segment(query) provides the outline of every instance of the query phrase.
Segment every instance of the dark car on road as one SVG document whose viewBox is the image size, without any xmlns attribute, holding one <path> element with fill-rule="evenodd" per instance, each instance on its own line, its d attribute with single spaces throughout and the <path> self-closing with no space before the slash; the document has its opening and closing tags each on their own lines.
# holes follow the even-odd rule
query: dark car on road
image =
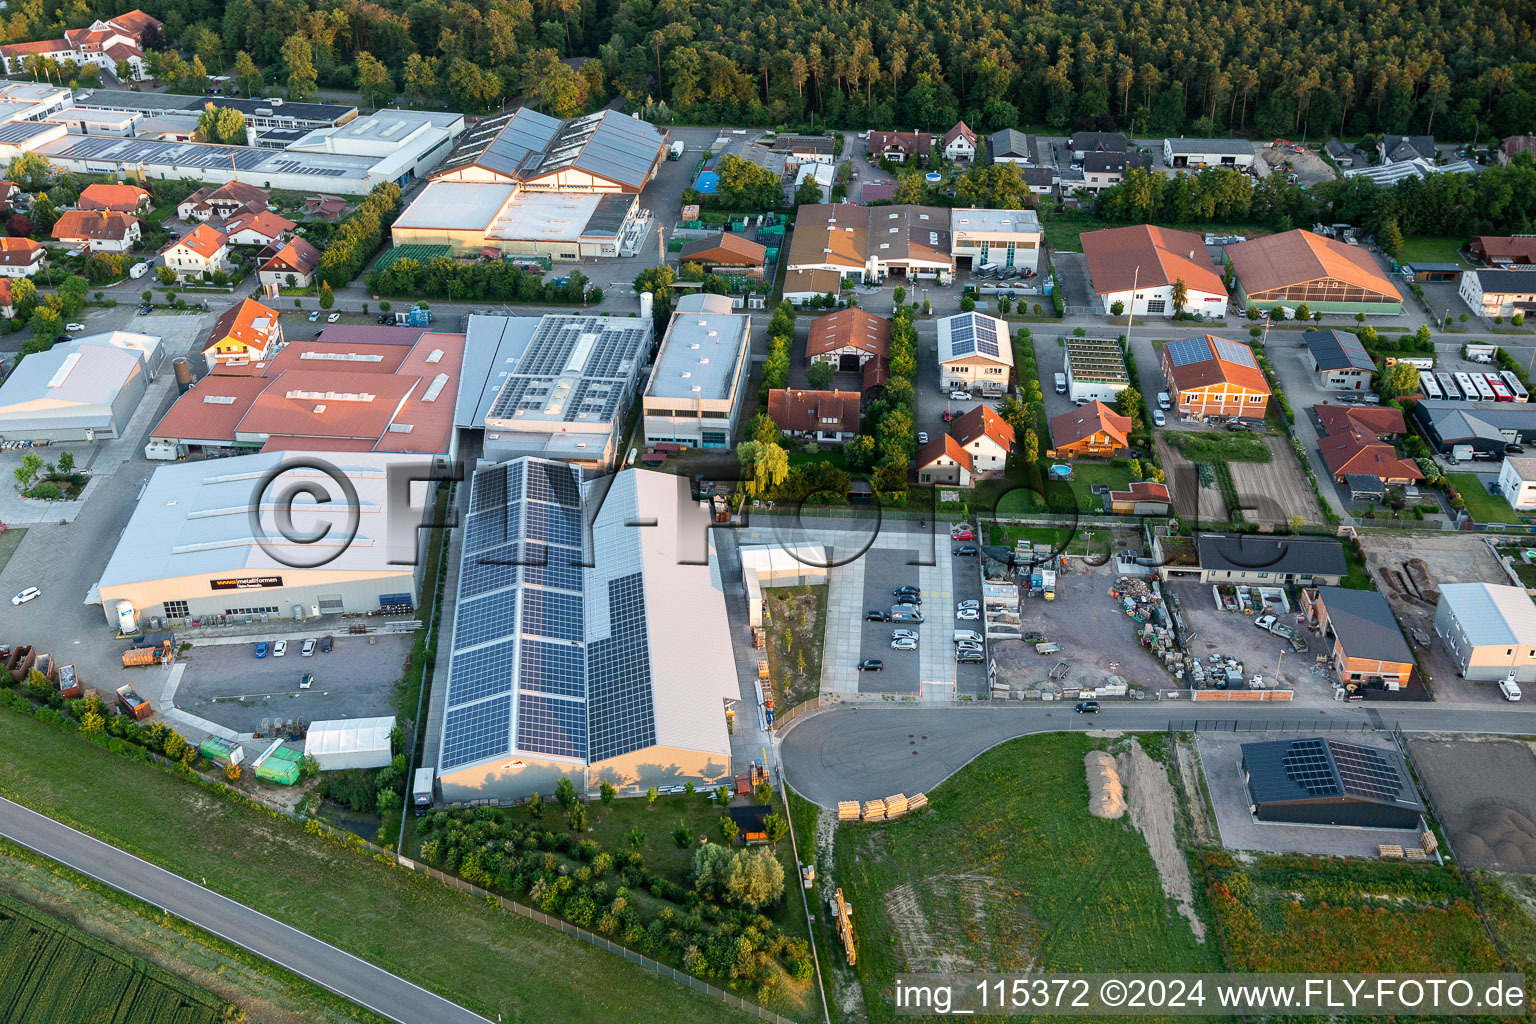
<svg viewBox="0 0 1536 1024">
<path fill-rule="evenodd" d="M 952 548 L 952 555 L 957 556 L 974 556 L 978 555 L 978 548 L 973 545 L 962 545 Z"/>
<path fill-rule="evenodd" d="M 329 636 L 321 637 L 320 644 L 320 651 L 323 653 L 329 653 L 332 651 L 334 644 L 333 638 Z"/>
<path fill-rule="evenodd" d="M 858 665 L 858 671 L 883 671 L 883 662 L 878 659 L 867 659 L 860 662 Z"/>
<path fill-rule="evenodd" d="M 891 618 L 889 613 L 877 609 L 867 611 L 866 617 L 866 621 L 875 622 L 890 622 Z"/>
<path fill-rule="evenodd" d="M 1076 712 L 1080 714 L 1097 714 L 1100 710 L 1100 706 L 1099 702 L 1090 700 L 1077 703 L 1075 707 Z"/>
</svg>

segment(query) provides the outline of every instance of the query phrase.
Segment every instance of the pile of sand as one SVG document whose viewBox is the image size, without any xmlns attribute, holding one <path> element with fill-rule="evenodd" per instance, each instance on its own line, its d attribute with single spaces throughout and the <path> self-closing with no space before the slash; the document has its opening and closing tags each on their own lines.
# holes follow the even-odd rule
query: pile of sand
<svg viewBox="0 0 1536 1024">
<path fill-rule="evenodd" d="M 1536 869 L 1536 823 L 1520 808 L 1511 802 L 1495 799 L 1479 803 L 1468 811 L 1466 826 L 1467 837 L 1459 842 L 1458 853 L 1468 862 L 1505 870 L 1527 872 Z"/>
<path fill-rule="evenodd" d="M 1103 751 L 1095 751 L 1087 754 L 1084 759 L 1088 785 L 1090 791 L 1089 804 L 1090 813 L 1097 817 L 1113 820 L 1121 818 L 1127 812 L 1124 791 L 1115 757 Z"/>
</svg>

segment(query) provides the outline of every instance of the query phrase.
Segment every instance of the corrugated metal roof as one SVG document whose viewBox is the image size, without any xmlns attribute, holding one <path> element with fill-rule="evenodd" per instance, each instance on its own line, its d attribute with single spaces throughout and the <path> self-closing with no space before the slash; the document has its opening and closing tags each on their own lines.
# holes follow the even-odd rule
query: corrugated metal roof
<svg viewBox="0 0 1536 1024">
<path fill-rule="evenodd" d="M 1536 646 L 1536 606 L 1522 588 L 1478 583 L 1441 583 L 1441 602 L 1448 605 L 1468 642 L 1473 646 Z"/>
</svg>

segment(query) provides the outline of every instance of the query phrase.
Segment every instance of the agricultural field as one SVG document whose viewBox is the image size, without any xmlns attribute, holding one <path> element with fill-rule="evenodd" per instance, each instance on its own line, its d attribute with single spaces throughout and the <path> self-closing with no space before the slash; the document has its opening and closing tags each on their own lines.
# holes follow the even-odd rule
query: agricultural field
<svg viewBox="0 0 1536 1024">
<path fill-rule="evenodd" d="M 76 1021 L 171 1024 L 218 1024 L 239 1014 L 239 1010 L 155 967 L 14 899 L 0 895 L 0 1021 Z"/>
<path fill-rule="evenodd" d="M 0 792 L 185 876 L 206 878 L 208 887 L 336 945 L 491 1018 L 605 1022 L 617 1019 L 683 1021 L 745 1021 L 741 1014 L 577 940 L 498 909 L 418 874 L 411 874 L 310 834 L 293 821 L 189 783 L 169 772 L 95 746 L 35 719 L 0 710 Z M 603 977 L 603 986 L 584 986 L 580 999 L 569 998 L 572 977 Z M 99 779 L 113 778 L 113 799 L 103 799 Z M 326 900 L 298 899 L 295 894 L 326 892 Z M 661 839 L 677 822 L 652 829 Z"/>
<path fill-rule="evenodd" d="M 1246 867 L 1225 851 L 1205 851 L 1200 855 L 1213 910 L 1220 920 L 1233 972 L 1301 972 L 1338 970 L 1342 964 L 1361 972 L 1496 972 L 1504 967 L 1482 924 L 1461 872 L 1429 863 L 1335 859 L 1292 855 L 1261 857 Z"/>
<path fill-rule="evenodd" d="M 779 715 L 819 693 L 828 589 L 827 585 L 806 585 L 794 587 L 768 589 L 763 592 L 765 623 L 769 640 L 767 652 L 776 711 Z"/>
<path fill-rule="evenodd" d="M 1204 899 L 1191 882 L 1174 821 L 1176 799 L 1163 766 L 1127 742 L 1073 733 L 1023 737 L 988 751 L 930 794 L 931 809 L 895 823 L 841 825 L 836 838 L 836 882 L 854 907 L 859 953 L 857 968 L 869 1021 L 896 1021 L 890 994 L 897 972 L 966 972 L 1143 970 L 1148 971 L 1216 971 L 1222 964 L 1215 937 L 1206 933 Z M 1112 820 L 1091 816 L 1084 757 L 1100 748 L 1135 759 L 1136 775 L 1128 790 L 1159 811 Z M 1152 737 L 1147 750 L 1161 757 L 1160 737 Z"/>
</svg>

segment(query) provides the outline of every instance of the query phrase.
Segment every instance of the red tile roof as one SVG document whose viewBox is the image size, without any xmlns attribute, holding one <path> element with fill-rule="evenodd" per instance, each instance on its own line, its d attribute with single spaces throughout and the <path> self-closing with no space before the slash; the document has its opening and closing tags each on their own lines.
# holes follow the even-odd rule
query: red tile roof
<svg viewBox="0 0 1536 1024">
<path fill-rule="evenodd" d="M 225 224 L 225 235 L 232 235 L 247 229 L 253 230 L 269 239 L 275 239 L 285 233 L 295 229 L 298 224 L 265 209 L 256 210 L 248 208 L 230 218 Z"/>
<path fill-rule="evenodd" d="M 1250 296 L 1312 281 L 1330 279 L 1399 300 L 1402 295 L 1370 254 L 1361 248 L 1303 230 L 1297 230 L 1252 239 L 1227 248 L 1226 252 L 1244 293 Z"/>
<path fill-rule="evenodd" d="M 762 267 L 766 258 L 766 246 L 733 233 L 723 232 L 717 235 L 709 236 L 687 244 L 680 252 L 679 259 L 683 262 L 697 262 L 714 265 Z"/>
<path fill-rule="evenodd" d="M 301 238 L 294 238 L 272 256 L 260 269 L 264 271 L 285 272 L 292 272 L 296 274 L 309 274 L 317 269 L 321 254 L 313 245 Z"/>
<path fill-rule="evenodd" d="M 988 406 L 979 405 L 952 421 L 949 432 L 965 447 L 985 434 L 1006 451 L 1012 451 L 1015 441 L 1015 429 Z"/>
<path fill-rule="evenodd" d="M 274 382 L 268 378 L 231 376 L 221 374 L 204 378 L 177 399 L 151 432 L 151 438 L 194 441 L 203 440 L 232 443 L 238 425 L 258 395 Z"/>
<path fill-rule="evenodd" d="M 782 430 L 793 432 L 811 432 L 815 431 L 857 433 L 860 422 L 860 392 L 826 391 L 795 389 L 771 389 L 768 396 L 768 416 Z"/>
<path fill-rule="evenodd" d="M 13 299 L 12 282 L 10 278 L 0 277 L 0 307 L 10 307 L 13 303 Z"/>
<path fill-rule="evenodd" d="M 1138 481 L 1130 483 L 1127 491 L 1111 491 L 1109 495 L 1112 502 L 1133 502 L 1152 501 L 1169 502 L 1171 499 L 1168 487 L 1164 484 L 1148 481 Z"/>
<path fill-rule="evenodd" d="M 38 260 L 46 251 L 45 247 L 27 238 L 13 237 L 2 237 L 0 241 L 0 265 L 15 266 L 29 266 Z"/>
<path fill-rule="evenodd" d="M 887 358 L 889 354 L 890 320 L 858 308 L 849 308 L 811 320 L 806 347 L 806 356 L 809 358 L 850 346 L 880 358 Z"/>
<path fill-rule="evenodd" d="M 1383 480 L 1396 479 L 1420 480 L 1425 476 L 1415 461 L 1400 458 L 1392 445 L 1379 441 L 1368 431 L 1354 430 L 1344 433 L 1330 435 L 1320 439 L 1319 448 L 1325 462 L 1335 477 L 1360 474 L 1369 475 Z"/>
<path fill-rule="evenodd" d="M 962 120 L 950 129 L 943 138 L 943 144 L 946 148 L 957 138 L 964 138 L 975 148 L 977 141 L 976 133 L 966 125 Z"/>
<path fill-rule="evenodd" d="M 144 32 L 151 27 L 158 29 L 164 27 L 161 22 L 138 8 L 128 12 L 114 16 L 111 20 L 112 23 L 121 27 L 141 40 Z"/>
<path fill-rule="evenodd" d="M 171 247 L 179 246 L 184 247 L 207 259 L 211 258 L 227 245 L 227 237 L 216 229 L 206 224 L 200 224 Z"/>
<path fill-rule="evenodd" d="M 51 236 L 57 240 L 84 240 L 105 239 L 122 240 L 127 238 L 133 225 L 138 223 L 137 218 L 127 214 L 107 211 L 93 211 L 69 210 L 62 213 L 52 229 Z"/>
<path fill-rule="evenodd" d="M 942 456 L 947 456 L 965 468 L 967 472 L 974 474 L 974 463 L 969 452 L 961 446 L 956 438 L 947 433 L 934 438 L 919 448 L 913 460 L 914 468 L 920 470 L 932 464 Z"/>
<path fill-rule="evenodd" d="M 44 54 L 65 51 L 71 48 L 65 39 L 50 40 L 17 43 L 0 46 L 0 56 L 13 57 L 35 53 Z"/>
<path fill-rule="evenodd" d="M 232 339 L 248 346 L 263 350 L 275 340 L 279 312 L 252 299 L 244 299 L 240 305 L 227 310 L 215 321 L 203 349 L 204 353 L 226 339 Z M 217 372 L 225 372 L 222 367 Z"/>
<path fill-rule="evenodd" d="M 1102 401 L 1093 401 L 1088 404 L 1052 418 L 1049 422 L 1053 447 L 1066 447 L 1084 440 L 1100 432 L 1106 433 L 1120 447 L 1126 446 L 1131 428 L 1131 418 L 1116 413 Z"/>
<path fill-rule="evenodd" d="M 1206 335 L 1202 338 L 1189 340 L 1204 341 L 1208 355 L 1201 360 L 1172 366 L 1171 372 L 1174 388 L 1181 391 L 1201 388 L 1224 383 L 1238 386 L 1251 392 L 1267 396 L 1271 393 L 1263 374 L 1256 364 L 1251 366 L 1227 360 L 1219 355 L 1216 336 Z M 1246 348 L 1250 347 L 1240 342 L 1228 342 Z"/>
<path fill-rule="evenodd" d="M 867 143 L 867 154 L 879 155 L 889 148 L 896 148 L 908 154 L 927 156 L 932 144 L 932 136 L 926 133 L 883 131 L 870 131 Z"/>
<path fill-rule="evenodd" d="M 1095 293 L 1102 294 L 1130 291 L 1133 287 L 1154 288 L 1169 286 L 1182 279 L 1189 290 L 1221 295 L 1228 294 L 1220 276 L 1207 254 L 1202 237 L 1194 233 L 1143 225 L 1084 232 L 1080 237 Z"/>
<path fill-rule="evenodd" d="M 131 214 L 137 211 L 141 203 L 150 199 L 150 193 L 139 187 L 123 184 L 94 183 L 86 187 L 79 196 L 78 208 L 82 210 L 107 210 Z"/>
<path fill-rule="evenodd" d="M 1365 406 L 1361 407 L 1326 404 L 1320 404 L 1313 407 L 1325 435 L 1345 432 L 1357 428 L 1367 431 L 1376 436 L 1401 435 L 1407 432 L 1405 417 L 1400 409 L 1378 406 Z"/>
</svg>

